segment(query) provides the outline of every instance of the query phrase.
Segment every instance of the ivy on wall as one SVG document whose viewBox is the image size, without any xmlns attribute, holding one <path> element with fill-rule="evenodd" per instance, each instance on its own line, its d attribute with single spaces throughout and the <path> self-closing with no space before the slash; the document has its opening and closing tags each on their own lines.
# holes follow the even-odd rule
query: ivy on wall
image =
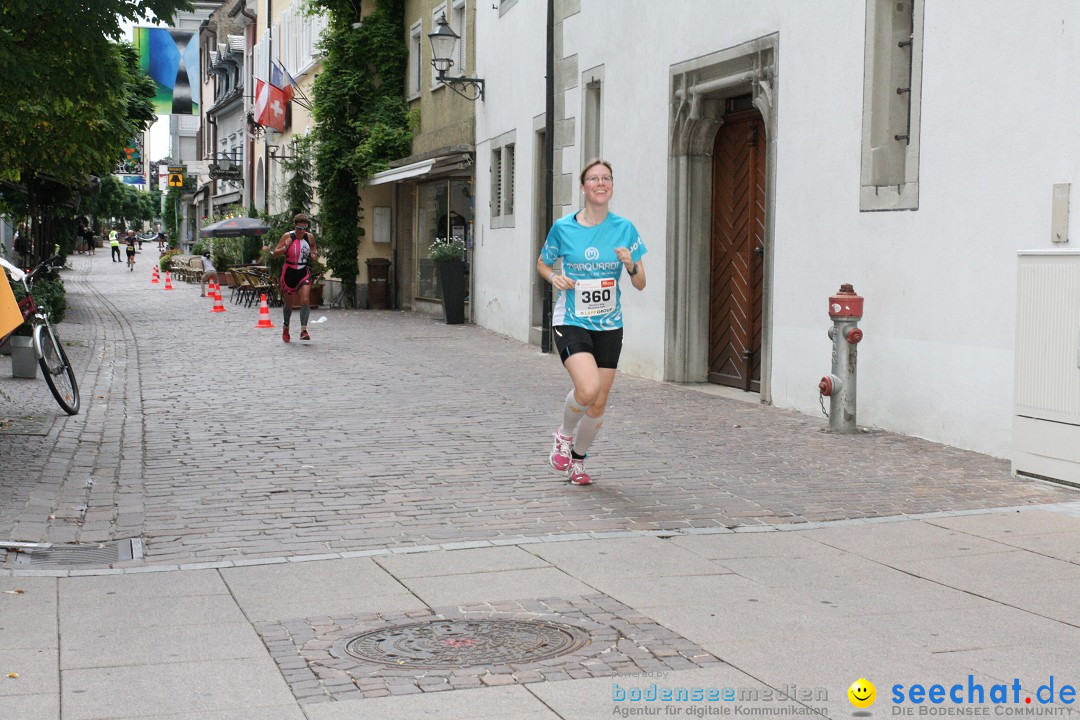
<svg viewBox="0 0 1080 720">
<path fill-rule="evenodd" d="M 358 189 L 367 178 L 389 167 L 388 162 L 410 154 L 412 135 L 404 90 L 408 53 L 405 36 L 403 0 L 376 0 L 376 9 L 361 20 L 359 0 L 312 0 L 311 8 L 327 12 L 329 23 L 319 47 L 325 55 L 323 69 L 314 82 L 312 102 L 316 128 L 315 174 L 318 181 L 320 201 L 320 248 L 325 250 L 327 262 L 343 285 L 342 301 L 349 305 L 355 304 L 355 285 L 358 274 L 357 249 L 362 234 Z"/>
</svg>

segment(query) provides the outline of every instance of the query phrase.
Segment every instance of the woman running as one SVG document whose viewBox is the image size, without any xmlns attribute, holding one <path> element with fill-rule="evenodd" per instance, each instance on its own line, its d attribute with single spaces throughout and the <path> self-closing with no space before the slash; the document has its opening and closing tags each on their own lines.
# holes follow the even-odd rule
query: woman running
<svg viewBox="0 0 1080 720">
<path fill-rule="evenodd" d="M 285 343 L 291 342 L 290 323 L 294 304 L 300 308 L 301 331 L 300 340 L 311 340 L 307 328 L 310 313 L 309 300 L 310 288 L 312 279 L 308 267 L 309 259 L 317 254 L 314 236 L 308 231 L 310 220 L 307 214 L 299 213 L 294 216 L 294 230 L 284 233 L 272 253 L 273 256 L 284 255 L 285 261 L 280 280 L 280 284 L 283 295 L 283 320 L 284 324 L 282 338 Z"/>
<path fill-rule="evenodd" d="M 552 319 L 552 330 L 561 359 L 574 385 L 565 398 L 562 424 L 555 432 L 549 463 L 559 472 L 565 471 L 570 484 L 587 485 L 593 482 L 584 469 L 584 460 L 602 425 L 607 399 L 615 377 L 623 339 L 620 279 L 624 270 L 635 289 L 643 290 L 647 282 L 641 258 L 647 251 L 633 223 L 607 210 L 613 191 L 613 169 L 607 160 L 595 159 L 588 162 L 580 176 L 585 209 L 559 219 L 552 226 L 537 262 L 538 273 L 559 292 Z M 553 266 L 561 258 L 561 272 L 556 272 Z"/>
<path fill-rule="evenodd" d="M 137 238 L 134 230 L 128 230 L 124 241 L 126 246 L 125 250 L 127 263 L 130 271 L 134 270 L 136 251 L 136 244 Z"/>
</svg>

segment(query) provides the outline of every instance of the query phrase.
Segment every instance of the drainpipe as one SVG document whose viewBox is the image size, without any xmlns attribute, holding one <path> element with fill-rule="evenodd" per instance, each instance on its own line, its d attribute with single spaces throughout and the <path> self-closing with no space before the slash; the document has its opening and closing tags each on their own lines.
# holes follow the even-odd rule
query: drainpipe
<svg viewBox="0 0 1080 720">
<path fill-rule="evenodd" d="M 550 228 L 553 222 L 553 188 L 554 136 L 554 0 L 547 0 L 546 40 L 546 83 L 544 171 L 544 193 L 545 231 Z M 550 354 L 552 346 L 551 335 L 552 311 L 552 287 L 550 282 L 545 282 L 544 286 L 541 343 L 541 352 Z"/>
</svg>

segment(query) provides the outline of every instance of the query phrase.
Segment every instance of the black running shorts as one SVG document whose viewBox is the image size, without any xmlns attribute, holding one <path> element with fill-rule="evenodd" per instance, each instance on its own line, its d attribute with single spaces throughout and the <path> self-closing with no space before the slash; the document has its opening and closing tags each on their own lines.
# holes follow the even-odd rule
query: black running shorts
<svg viewBox="0 0 1080 720">
<path fill-rule="evenodd" d="M 621 352 L 623 337 L 623 328 L 605 331 L 596 331 L 570 325 L 560 325 L 552 327 L 554 339 L 564 365 L 570 355 L 580 352 L 587 352 L 593 355 L 599 368 L 616 369 Z"/>
</svg>

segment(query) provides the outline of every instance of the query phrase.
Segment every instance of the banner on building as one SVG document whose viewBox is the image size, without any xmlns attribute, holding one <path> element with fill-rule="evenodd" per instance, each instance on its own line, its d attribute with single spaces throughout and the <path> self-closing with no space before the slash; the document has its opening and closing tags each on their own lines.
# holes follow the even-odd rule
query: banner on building
<svg viewBox="0 0 1080 720">
<path fill-rule="evenodd" d="M 124 175 L 141 175 L 143 171 L 143 138 L 140 136 L 131 140 L 125 145 L 123 157 L 119 160 L 114 171 L 115 174 Z"/>
<path fill-rule="evenodd" d="M 155 82 L 156 93 L 153 99 L 154 111 L 160 115 L 198 115 L 200 99 L 200 73 L 197 35 L 193 32 L 160 27 L 134 27 L 134 43 L 139 56 L 141 70 Z"/>
</svg>

